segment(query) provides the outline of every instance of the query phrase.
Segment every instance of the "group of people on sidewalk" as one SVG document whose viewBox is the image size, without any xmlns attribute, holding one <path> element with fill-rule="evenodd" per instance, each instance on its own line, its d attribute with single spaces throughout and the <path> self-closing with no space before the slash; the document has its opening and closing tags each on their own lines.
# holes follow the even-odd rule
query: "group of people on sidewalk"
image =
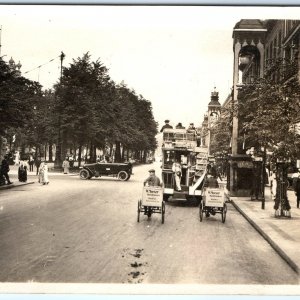
<svg viewBox="0 0 300 300">
<path fill-rule="evenodd" d="M 38 181 L 44 185 L 49 184 L 48 173 L 48 167 L 46 162 L 41 160 L 39 157 L 35 161 L 31 155 L 28 160 L 23 159 L 18 162 L 19 167 L 18 168 L 18 178 L 19 182 L 27 182 L 28 170 L 30 171 L 28 172 L 33 172 L 33 165 L 37 166 L 36 167 L 36 175 L 40 177 L 38 177 Z M 0 170 L 0 185 L 9 185 L 13 183 L 10 179 L 8 174 L 10 170 L 9 164 L 9 160 L 8 155 L 5 155 L 1 163 Z"/>
</svg>

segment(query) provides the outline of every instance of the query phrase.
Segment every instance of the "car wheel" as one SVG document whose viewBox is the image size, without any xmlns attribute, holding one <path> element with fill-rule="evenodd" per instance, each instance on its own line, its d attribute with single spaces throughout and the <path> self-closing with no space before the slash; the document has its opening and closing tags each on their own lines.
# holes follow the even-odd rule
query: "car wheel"
<svg viewBox="0 0 300 300">
<path fill-rule="evenodd" d="M 90 178 L 90 175 L 88 171 L 84 169 L 80 171 L 80 175 L 79 173 L 81 179 L 85 179 L 85 180 Z"/>
<path fill-rule="evenodd" d="M 131 175 L 128 175 L 127 179 L 124 181 L 128 181 L 130 179 Z"/>
<path fill-rule="evenodd" d="M 124 181 L 126 181 L 128 177 L 128 173 L 125 171 L 120 171 L 118 174 L 118 179 Z"/>
</svg>

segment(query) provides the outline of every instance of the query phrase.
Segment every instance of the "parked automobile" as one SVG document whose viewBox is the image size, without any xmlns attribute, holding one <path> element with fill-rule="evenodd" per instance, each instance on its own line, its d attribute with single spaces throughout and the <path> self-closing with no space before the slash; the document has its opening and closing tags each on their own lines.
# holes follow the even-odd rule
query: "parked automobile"
<svg viewBox="0 0 300 300">
<path fill-rule="evenodd" d="M 106 163 L 96 162 L 98 163 L 86 164 L 81 168 L 81 169 L 79 174 L 81 179 L 90 179 L 93 177 L 99 177 L 104 176 L 115 177 L 119 179 L 120 180 L 125 181 L 129 180 L 132 174 L 132 164 L 130 163 Z"/>
</svg>

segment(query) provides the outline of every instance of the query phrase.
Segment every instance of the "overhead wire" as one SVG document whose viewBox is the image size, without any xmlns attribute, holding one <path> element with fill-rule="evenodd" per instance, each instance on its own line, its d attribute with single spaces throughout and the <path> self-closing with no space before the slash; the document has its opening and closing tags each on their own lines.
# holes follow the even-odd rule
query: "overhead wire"
<svg viewBox="0 0 300 300">
<path fill-rule="evenodd" d="M 58 58 L 60 58 L 61 55 L 56 56 L 58 57 L 53 58 L 47 62 L 36 67 L 28 71 L 24 72 L 24 74 L 26 74 L 33 71 L 37 69 L 39 69 L 43 66 L 48 64 Z"/>
</svg>

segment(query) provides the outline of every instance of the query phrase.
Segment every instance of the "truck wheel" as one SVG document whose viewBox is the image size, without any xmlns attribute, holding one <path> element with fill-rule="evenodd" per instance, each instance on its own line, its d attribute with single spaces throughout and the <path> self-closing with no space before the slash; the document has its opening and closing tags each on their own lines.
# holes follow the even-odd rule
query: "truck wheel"
<svg viewBox="0 0 300 300">
<path fill-rule="evenodd" d="M 80 175 L 79 173 L 81 179 L 86 179 L 84 180 L 89 179 L 90 179 L 90 175 L 88 171 L 84 169 L 80 171 Z"/>
<path fill-rule="evenodd" d="M 128 173 L 125 171 L 120 171 L 118 174 L 118 179 L 124 181 L 126 181 L 128 178 Z"/>
</svg>

